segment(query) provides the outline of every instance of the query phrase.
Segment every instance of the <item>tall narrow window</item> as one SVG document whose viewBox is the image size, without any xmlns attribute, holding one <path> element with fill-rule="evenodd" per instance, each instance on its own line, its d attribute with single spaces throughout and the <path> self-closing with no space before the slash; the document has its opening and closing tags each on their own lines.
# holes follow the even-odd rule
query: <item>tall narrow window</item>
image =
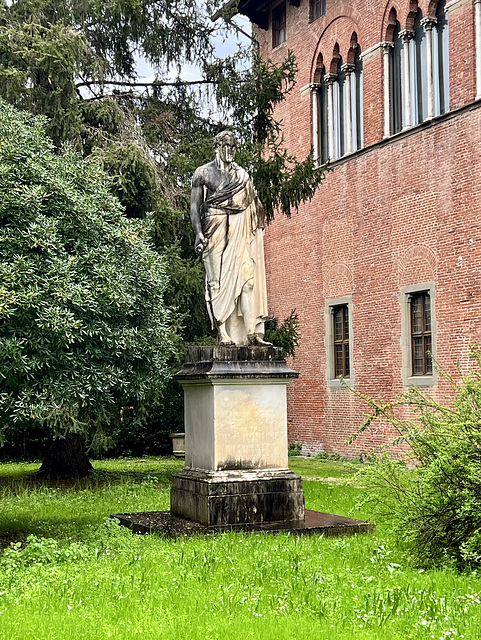
<svg viewBox="0 0 481 640">
<path fill-rule="evenodd" d="M 449 37 L 448 16 L 445 0 L 441 0 L 438 5 L 436 15 L 436 24 L 432 34 L 433 42 L 433 83 L 434 105 L 434 115 L 439 115 L 449 111 Z"/>
<path fill-rule="evenodd" d="M 334 350 L 334 370 L 335 378 L 348 378 L 350 374 L 349 331 L 349 312 L 348 305 L 333 306 L 333 320 Z"/>
<path fill-rule="evenodd" d="M 353 63 L 343 64 L 343 60 L 339 56 L 335 73 L 322 73 L 319 91 L 317 91 L 319 123 L 319 155 L 322 163 L 338 159 L 345 155 L 358 150 L 363 147 L 363 85 L 362 62 L 360 55 L 360 49 L 358 45 Z M 329 106 L 329 95 L 332 91 L 332 111 Z"/>
<path fill-rule="evenodd" d="M 363 147 L 363 79 L 362 60 L 360 56 L 361 50 L 358 44 L 354 61 L 354 71 L 352 75 L 351 88 L 352 100 L 351 98 L 352 112 L 352 150 L 355 151 Z"/>
<path fill-rule="evenodd" d="M 412 31 L 404 32 L 407 37 L 399 38 L 400 26 L 398 21 L 394 31 L 390 73 L 391 89 L 390 93 L 391 103 L 391 134 L 395 134 L 407 126 L 420 124 L 428 118 L 445 113 L 449 110 L 449 45 L 448 14 L 446 10 L 446 0 L 440 0 L 435 16 L 429 16 L 423 19 L 420 8 L 415 18 Z M 404 68 L 405 60 L 409 60 L 409 69 Z M 405 85 L 408 76 L 409 86 Z"/>
<path fill-rule="evenodd" d="M 312 0 L 311 6 L 311 10 L 312 20 L 315 20 L 320 17 L 326 13 L 326 0 Z"/>
<path fill-rule="evenodd" d="M 414 37 L 409 41 L 410 53 L 410 78 L 411 116 L 413 125 L 423 122 L 427 116 L 427 95 L 428 89 L 427 66 L 427 41 L 425 27 L 421 24 L 422 14 L 419 8 L 417 14 L 414 24 Z"/>
<path fill-rule="evenodd" d="M 329 160 L 328 123 L 328 88 L 327 84 L 324 80 L 324 71 L 321 78 L 321 84 L 319 92 L 318 90 L 320 124 L 319 129 L 320 142 L 319 146 L 321 163 L 325 163 Z"/>
<path fill-rule="evenodd" d="M 404 45 L 403 41 L 399 36 L 400 30 L 400 25 L 397 21 L 393 36 L 393 47 L 391 51 L 391 71 L 390 75 L 391 83 L 391 133 L 394 134 L 402 130 L 403 126 L 403 107 L 402 98 L 404 91 L 403 49 Z"/>
<path fill-rule="evenodd" d="M 325 338 L 326 354 L 326 377 L 327 385 L 332 388 L 344 388 L 342 380 L 349 380 L 350 384 L 354 383 L 355 374 L 353 356 L 354 346 L 353 321 L 353 307 L 352 296 L 343 296 L 343 297 L 326 300 L 325 315 L 326 334 Z"/>
<path fill-rule="evenodd" d="M 286 41 L 286 7 L 285 3 L 283 3 L 272 10 L 272 25 L 273 49 Z"/>
<path fill-rule="evenodd" d="M 433 372 L 431 353 L 432 345 L 431 322 L 431 304 L 429 292 L 421 292 L 412 294 L 410 303 L 411 317 L 411 334 L 412 356 L 412 376 L 418 376 L 429 375 Z"/>
<path fill-rule="evenodd" d="M 337 68 L 337 77 L 333 85 L 333 116 L 334 120 L 333 124 L 334 128 L 334 160 L 343 156 L 346 150 L 346 94 L 345 90 L 346 80 L 346 74 L 343 69 L 342 59 L 340 57 Z"/>
<path fill-rule="evenodd" d="M 401 373 L 403 385 L 408 386 L 414 385 L 420 387 L 436 386 L 438 382 L 438 373 L 432 362 L 436 360 L 437 338 L 436 302 L 436 290 L 434 281 L 401 287 L 400 295 L 401 317 L 401 336 L 402 364 Z"/>
</svg>

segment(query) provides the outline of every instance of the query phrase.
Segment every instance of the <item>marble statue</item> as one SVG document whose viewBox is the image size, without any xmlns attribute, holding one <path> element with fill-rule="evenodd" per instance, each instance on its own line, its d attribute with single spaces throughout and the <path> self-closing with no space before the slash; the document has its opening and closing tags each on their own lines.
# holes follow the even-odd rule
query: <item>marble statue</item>
<svg viewBox="0 0 481 640">
<path fill-rule="evenodd" d="M 267 316 L 267 301 L 263 239 L 265 214 L 254 187 L 246 171 L 234 162 L 237 140 L 231 132 L 225 131 L 215 137 L 216 156 L 213 161 L 197 168 L 193 176 L 191 200 L 191 219 L 195 235 L 195 250 L 202 255 L 206 273 L 206 303 L 213 327 L 217 329 L 219 345 L 230 345 L 267 346 L 271 344 L 264 341 L 264 321 Z"/>
</svg>

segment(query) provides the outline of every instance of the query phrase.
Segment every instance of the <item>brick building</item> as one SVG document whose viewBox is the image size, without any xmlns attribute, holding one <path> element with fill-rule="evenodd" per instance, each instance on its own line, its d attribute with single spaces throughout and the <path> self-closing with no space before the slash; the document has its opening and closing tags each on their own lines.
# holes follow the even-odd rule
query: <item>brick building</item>
<svg viewBox="0 0 481 640">
<path fill-rule="evenodd" d="M 289 219 L 279 215 L 266 232 L 267 279 L 270 313 L 283 320 L 295 308 L 300 319 L 302 338 L 293 366 L 302 376 L 289 386 L 289 441 L 302 443 L 304 452 L 327 451 L 353 456 L 389 440 L 393 434 L 382 424 L 347 447 L 346 440 L 360 426 L 365 408 L 354 394 L 342 385 L 341 376 L 362 393 L 375 397 L 391 398 L 413 384 L 425 387 L 438 397 L 448 394 L 448 386 L 432 365 L 431 352 L 442 368 L 455 375 L 458 362 L 465 371 L 470 365 L 469 344 L 481 335 L 481 0 L 310 0 L 241 1 L 238 9 L 252 20 L 262 55 L 278 62 L 292 49 L 298 61 L 297 86 L 276 114 L 282 121 L 287 149 L 302 159 L 312 146 L 320 163 L 330 160 L 332 168 L 313 199 Z"/>
</svg>

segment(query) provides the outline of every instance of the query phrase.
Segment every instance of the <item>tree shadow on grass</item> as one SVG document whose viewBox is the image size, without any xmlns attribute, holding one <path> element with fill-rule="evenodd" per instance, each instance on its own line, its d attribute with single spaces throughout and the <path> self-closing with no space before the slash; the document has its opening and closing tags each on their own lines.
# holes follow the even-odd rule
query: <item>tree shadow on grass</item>
<svg viewBox="0 0 481 640">
<path fill-rule="evenodd" d="M 0 550 L 15 542 L 24 542 L 29 535 L 81 541 L 95 530 L 112 513 L 118 513 L 123 511 L 122 503 L 109 505 L 108 490 L 120 489 L 119 497 L 122 501 L 122 489 L 126 490 L 126 502 L 130 493 L 139 493 L 143 490 L 159 489 L 159 503 L 165 502 L 165 494 L 170 487 L 172 476 L 180 467 L 181 461 L 168 459 L 161 470 L 157 464 L 156 470 L 149 468 L 144 470 L 110 471 L 103 469 L 95 469 L 86 478 L 66 480 L 44 479 L 35 473 L 8 475 L 0 476 Z M 106 510 L 103 514 L 96 504 L 89 513 L 90 506 L 96 497 L 105 504 Z M 63 500 L 69 501 L 70 496 L 75 505 L 66 504 L 71 516 L 62 515 Z M 58 515 L 52 515 L 52 502 L 58 498 Z M 13 500 L 5 511 L 2 515 L 1 503 Z M 41 503 L 45 500 L 46 507 L 45 512 Z M 72 513 L 77 507 L 79 513 Z M 33 505 L 29 513 L 30 503 Z"/>
<path fill-rule="evenodd" d="M 7 520 L 0 519 L 0 550 L 8 547 L 13 543 L 19 542 L 23 544 L 30 535 L 33 535 L 44 538 L 52 538 L 72 541 L 81 542 L 85 539 L 86 534 L 99 526 L 99 522 L 98 517 L 85 515 L 86 516 L 76 517 L 74 521 L 70 518 L 55 517 L 43 518 L 22 515 L 20 517 Z"/>
<path fill-rule="evenodd" d="M 59 479 L 40 476 L 37 471 L 29 471 L 24 473 L 18 472 L 14 474 L 0 474 L 0 489 L 6 487 L 14 491 L 15 488 L 42 487 L 64 488 L 74 490 L 82 490 L 113 485 L 123 484 L 131 482 L 139 484 L 149 480 L 160 483 L 170 483 L 174 473 L 182 467 L 178 459 L 174 459 L 166 463 L 161 471 L 154 468 L 142 470 L 111 471 L 100 468 L 94 468 L 87 476 L 80 478 Z"/>
</svg>

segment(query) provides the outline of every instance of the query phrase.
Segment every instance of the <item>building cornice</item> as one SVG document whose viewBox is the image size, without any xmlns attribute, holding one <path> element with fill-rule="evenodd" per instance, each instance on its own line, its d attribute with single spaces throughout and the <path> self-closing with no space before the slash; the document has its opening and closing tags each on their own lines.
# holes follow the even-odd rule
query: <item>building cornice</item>
<svg viewBox="0 0 481 640">
<path fill-rule="evenodd" d="M 446 3 L 446 8 L 445 6 L 446 11 L 451 11 L 460 7 L 464 5 L 472 2 L 472 0 L 450 0 L 450 1 Z"/>
<path fill-rule="evenodd" d="M 381 139 L 350 154 L 329 162 L 329 167 L 332 168 L 346 163 L 355 158 L 368 154 L 377 148 L 381 148 L 417 134 L 424 130 L 431 129 L 439 124 L 450 120 L 469 112 L 481 109 L 481 99 L 477 99 L 467 104 L 438 116 L 432 118 L 414 126 L 407 128 L 397 133 Z"/>
</svg>

